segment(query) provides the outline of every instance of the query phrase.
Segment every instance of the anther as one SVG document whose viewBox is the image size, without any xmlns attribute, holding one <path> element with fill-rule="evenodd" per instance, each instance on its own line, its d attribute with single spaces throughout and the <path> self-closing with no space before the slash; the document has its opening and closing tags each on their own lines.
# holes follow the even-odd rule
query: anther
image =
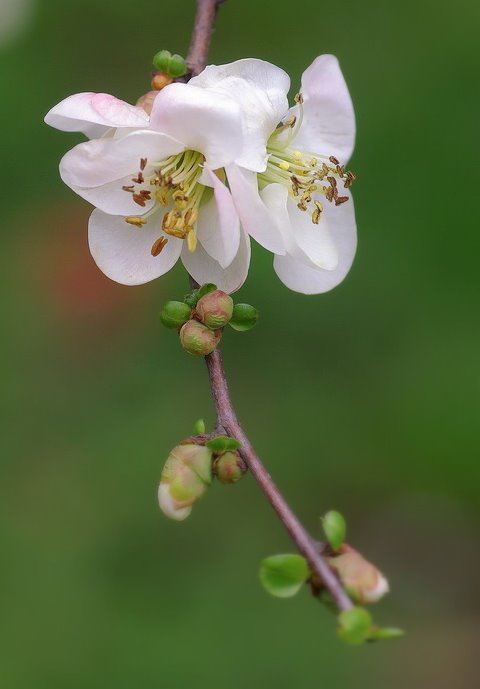
<svg viewBox="0 0 480 689">
<path fill-rule="evenodd" d="M 304 100 L 303 95 L 300 93 L 299 93 L 295 95 L 294 99 L 295 103 L 299 104 L 303 104 Z"/>
<path fill-rule="evenodd" d="M 337 206 L 342 204 L 348 201 L 350 197 L 346 196 L 337 196 L 335 199 L 335 205 Z"/>
<path fill-rule="evenodd" d="M 147 222 L 148 221 L 144 218 L 140 216 L 128 216 L 126 217 L 125 218 L 125 222 L 140 228 L 144 226 Z"/>
<path fill-rule="evenodd" d="M 147 158 L 141 158 L 140 161 L 140 169 L 142 172 L 145 168 L 147 164 Z"/>
<path fill-rule="evenodd" d="M 146 207 L 144 206 L 146 205 L 144 196 L 139 193 L 134 193 L 133 195 L 133 199 L 135 203 L 136 203 L 142 207 Z"/>
<path fill-rule="evenodd" d="M 136 178 L 132 178 L 132 181 L 138 184 L 143 184 L 145 180 L 143 175 L 141 171 L 139 171 L 137 176 Z"/>
<path fill-rule="evenodd" d="M 122 190 L 127 191 L 125 192 L 133 193 L 134 189 L 134 185 L 124 185 L 123 187 L 122 185 Z"/>
<path fill-rule="evenodd" d="M 329 161 L 333 163 L 333 164 L 338 166 L 340 164 L 338 159 L 332 155 L 332 156 L 329 157 Z"/>
<path fill-rule="evenodd" d="M 168 239 L 162 236 L 163 237 L 161 237 L 155 241 L 151 248 L 151 255 L 154 257 L 158 256 L 162 251 L 165 247 L 168 242 Z"/>
</svg>

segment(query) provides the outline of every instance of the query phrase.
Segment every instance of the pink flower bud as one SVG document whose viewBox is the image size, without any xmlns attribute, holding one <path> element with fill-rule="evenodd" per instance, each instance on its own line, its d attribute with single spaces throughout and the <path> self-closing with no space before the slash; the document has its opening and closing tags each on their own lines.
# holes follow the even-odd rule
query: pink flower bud
<svg viewBox="0 0 480 689">
<path fill-rule="evenodd" d="M 341 582 L 354 601 L 361 604 L 378 602 L 389 590 L 389 585 L 387 580 L 379 570 L 374 565 L 369 562 L 358 552 L 349 546 L 343 546 L 341 554 L 328 558 L 329 565 L 337 572 Z"/>
<path fill-rule="evenodd" d="M 142 108 L 150 116 L 153 106 L 154 100 L 158 94 L 158 90 L 152 90 L 141 96 L 137 101 L 136 105 Z"/>
<path fill-rule="evenodd" d="M 232 484 L 238 482 L 243 476 L 244 471 L 242 463 L 237 452 L 231 452 L 229 451 L 219 456 L 214 464 L 214 472 L 220 482 L 226 484 Z"/>
<path fill-rule="evenodd" d="M 165 515 L 175 520 L 184 520 L 190 513 L 193 505 L 206 491 L 212 480 L 212 456 L 210 450 L 206 447 L 190 443 L 175 447 L 168 457 L 163 470 L 158 491 L 159 506 Z"/>
<path fill-rule="evenodd" d="M 213 331 L 201 323 L 195 320 L 190 320 L 182 326 L 180 333 L 180 338 L 182 346 L 189 353 L 196 356 L 205 356 L 214 351 L 221 337 L 221 331 Z"/>
<path fill-rule="evenodd" d="M 196 313 L 200 320 L 208 327 L 215 330 L 224 327 L 231 320 L 233 309 L 233 299 L 227 294 L 219 289 L 206 294 L 200 298 L 196 306 Z"/>
</svg>

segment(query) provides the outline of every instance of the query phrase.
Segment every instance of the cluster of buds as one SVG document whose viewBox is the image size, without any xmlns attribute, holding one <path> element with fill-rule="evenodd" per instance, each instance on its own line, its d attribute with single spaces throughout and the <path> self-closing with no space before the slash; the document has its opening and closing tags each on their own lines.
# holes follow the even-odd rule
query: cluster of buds
<svg viewBox="0 0 480 689">
<path fill-rule="evenodd" d="M 171 451 L 163 469 L 158 490 L 158 500 L 160 508 L 166 516 L 174 520 L 181 521 L 188 517 L 194 504 L 203 496 L 212 483 L 214 476 L 223 484 L 232 484 L 238 482 L 242 477 L 246 469 L 237 451 L 241 444 L 236 439 L 226 436 L 216 436 L 207 440 L 203 433 L 205 429 L 202 421 L 202 435 L 186 439 Z"/>
<path fill-rule="evenodd" d="M 183 76 L 187 73 L 187 67 L 185 59 L 181 56 L 177 54 L 172 54 L 167 50 L 161 50 L 153 57 L 153 64 L 154 70 L 152 73 L 151 88 L 152 90 L 141 96 L 137 102 L 137 106 L 141 107 L 150 115 L 153 103 L 158 92 L 170 84 L 176 79 Z"/>
<path fill-rule="evenodd" d="M 234 330 L 245 331 L 251 329 L 255 324 L 258 318 L 258 313 L 255 308 L 247 304 L 235 304 L 230 296 L 212 284 L 206 284 L 187 295 L 183 302 L 177 301 L 171 301 L 165 304 L 160 315 L 160 320 L 165 327 L 178 330 L 182 347 L 189 353 L 195 356 L 206 356 L 215 350 L 222 336 L 223 329 L 228 323 Z"/>
</svg>

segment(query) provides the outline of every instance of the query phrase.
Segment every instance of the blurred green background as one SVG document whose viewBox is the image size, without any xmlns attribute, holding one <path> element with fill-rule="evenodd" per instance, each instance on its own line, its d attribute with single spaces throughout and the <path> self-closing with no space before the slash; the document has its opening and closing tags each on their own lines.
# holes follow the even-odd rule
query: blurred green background
<svg viewBox="0 0 480 689">
<path fill-rule="evenodd" d="M 148 88 L 151 57 L 159 48 L 187 52 L 194 2 L 38 0 L 15 27 L 12 6 L 20 17 L 22 3 L 1 0 L 0 61 L 2 116 L 2 351 L 3 458 L 1 466 L 0 685 L 6 689 L 132 689 L 344 687 L 464 689 L 477 686 L 479 610 L 479 350 L 478 285 L 479 228 L 477 204 L 479 98 L 478 93 L 480 4 L 467 0 L 451 3 L 419 0 L 328 3 L 228 1 L 221 9 L 211 52 L 212 63 L 254 55 L 279 64 L 292 74 L 294 93 L 302 71 L 322 51 L 338 54 L 351 91 L 358 119 L 358 144 L 351 166 L 360 178 L 354 188 L 360 239 L 357 259 L 347 280 L 333 292 L 313 298 L 288 292 L 273 274 L 270 255 L 256 250 L 250 277 L 239 296 L 261 308 L 262 322 L 251 334 L 225 333 L 223 348 L 238 412 L 265 462 L 305 523 L 315 532 L 320 514 L 333 507 L 348 516 L 349 539 L 388 574 L 393 591 L 374 611 L 378 622 L 407 628 L 407 638 L 352 650 L 335 638 L 334 620 L 306 591 L 291 601 L 276 601 L 262 591 L 257 579 L 258 562 L 266 555 L 293 550 L 290 542 L 250 476 L 236 487 L 215 487 L 184 524 L 170 523 L 158 512 L 155 493 L 164 458 L 200 415 L 214 422 L 204 365 L 182 354 L 175 336 L 158 326 L 161 303 L 184 294 L 187 280 L 180 266 L 166 277 L 143 287 L 125 288 L 100 275 L 87 251 L 86 228 L 90 207 L 61 184 L 56 167 L 61 155 L 81 138 L 48 129 L 41 120 L 51 105 L 78 91 L 107 91 L 132 102 Z"/>
</svg>

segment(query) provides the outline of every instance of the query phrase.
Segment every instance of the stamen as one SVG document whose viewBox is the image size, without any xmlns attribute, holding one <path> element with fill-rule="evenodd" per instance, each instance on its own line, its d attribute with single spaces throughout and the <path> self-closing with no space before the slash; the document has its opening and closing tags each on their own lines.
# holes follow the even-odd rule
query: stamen
<svg viewBox="0 0 480 689">
<path fill-rule="evenodd" d="M 144 217 L 140 216 L 128 216 L 126 217 L 125 218 L 125 222 L 140 228 L 144 226 L 147 222 L 147 221 Z"/>
<path fill-rule="evenodd" d="M 162 236 L 163 237 L 161 237 L 155 241 L 151 248 L 151 255 L 154 257 L 158 256 L 163 250 L 167 244 L 168 243 L 168 239 Z"/>
</svg>

